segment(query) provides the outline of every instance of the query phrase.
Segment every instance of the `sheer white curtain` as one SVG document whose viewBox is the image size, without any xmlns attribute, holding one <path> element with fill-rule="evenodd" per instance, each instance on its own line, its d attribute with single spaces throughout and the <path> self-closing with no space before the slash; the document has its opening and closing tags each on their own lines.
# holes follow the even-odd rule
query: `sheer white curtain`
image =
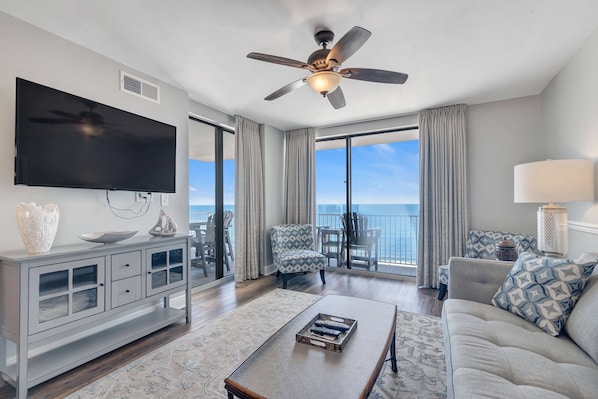
<svg viewBox="0 0 598 399">
<path fill-rule="evenodd" d="M 420 150 L 420 210 L 417 281 L 419 286 L 437 288 L 438 266 L 447 262 L 450 256 L 462 256 L 464 252 L 466 236 L 469 226 L 469 215 L 466 146 L 466 106 L 462 104 L 426 110 L 419 112 Z"/>
<path fill-rule="evenodd" d="M 235 184 L 235 281 L 240 282 L 250 279 L 256 279 L 264 272 L 265 256 L 265 232 L 263 165 L 259 124 L 239 116 L 235 116 L 235 141 L 236 145 L 235 170 L 236 175 Z"/>
<path fill-rule="evenodd" d="M 293 224 L 311 224 L 315 226 L 316 209 L 315 184 L 315 128 L 305 128 L 285 132 L 285 172 L 284 195 L 284 223 Z"/>
</svg>

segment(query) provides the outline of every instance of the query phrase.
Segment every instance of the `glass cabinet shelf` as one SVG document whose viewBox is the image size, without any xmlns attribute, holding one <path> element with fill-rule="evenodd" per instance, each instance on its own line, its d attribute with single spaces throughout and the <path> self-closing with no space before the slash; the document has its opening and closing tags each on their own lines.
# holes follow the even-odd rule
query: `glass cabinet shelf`
<svg viewBox="0 0 598 399">
<path fill-rule="evenodd" d="M 73 269 L 73 274 L 72 278 L 73 288 L 75 288 L 89 285 L 93 285 L 97 284 L 98 280 L 98 265 L 90 265 L 88 266 L 78 267 Z"/>
</svg>

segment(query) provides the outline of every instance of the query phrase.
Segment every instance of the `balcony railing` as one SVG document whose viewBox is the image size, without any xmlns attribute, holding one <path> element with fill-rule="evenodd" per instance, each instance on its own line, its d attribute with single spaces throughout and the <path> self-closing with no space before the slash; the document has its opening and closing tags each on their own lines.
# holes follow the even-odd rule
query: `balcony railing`
<svg viewBox="0 0 598 399">
<path fill-rule="evenodd" d="M 384 263 L 402 265 L 417 265 L 417 259 L 418 237 L 419 215 L 367 215 L 368 219 L 368 226 L 372 228 L 380 228 L 379 255 L 378 259 L 380 263 Z M 327 226 L 331 228 L 342 228 L 341 214 L 333 213 L 321 213 L 317 215 L 317 226 Z M 190 212 L 190 222 L 206 221 L 210 212 Z"/>
<path fill-rule="evenodd" d="M 367 215 L 368 219 L 368 228 L 380 228 L 379 255 L 378 261 L 382 263 L 408 265 L 416 265 L 417 261 L 419 215 Z M 332 214 L 322 213 L 317 215 L 317 226 L 327 226 L 333 228 L 342 228 L 341 214 Z"/>
</svg>

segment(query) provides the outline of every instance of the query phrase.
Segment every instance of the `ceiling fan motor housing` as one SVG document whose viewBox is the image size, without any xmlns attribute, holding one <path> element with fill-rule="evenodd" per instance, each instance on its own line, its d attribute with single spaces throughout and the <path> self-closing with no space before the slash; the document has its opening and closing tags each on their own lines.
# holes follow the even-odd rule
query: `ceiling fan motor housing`
<svg viewBox="0 0 598 399">
<path fill-rule="evenodd" d="M 314 51 L 309 57 L 307 63 L 310 65 L 314 66 L 317 70 L 325 69 L 329 66 L 326 60 L 327 56 L 330 51 L 329 49 L 321 49 Z"/>
</svg>

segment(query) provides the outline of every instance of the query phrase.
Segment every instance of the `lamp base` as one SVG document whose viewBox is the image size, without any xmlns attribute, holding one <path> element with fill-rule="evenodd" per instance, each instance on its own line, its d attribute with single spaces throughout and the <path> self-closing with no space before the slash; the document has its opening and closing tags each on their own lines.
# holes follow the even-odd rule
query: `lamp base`
<svg viewBox="0 0 598 399">
<path fill-rule="evenodd" d="M 553 256 L 557 257 L 565 255 L 568 249 L 567 232 L 567 211 L 565 207 L 551 203 L 551 204 L 543 206 L 538 208 L 537 217 L 538 243 L 538 249 L 548 256 Z"/>
</svg>

